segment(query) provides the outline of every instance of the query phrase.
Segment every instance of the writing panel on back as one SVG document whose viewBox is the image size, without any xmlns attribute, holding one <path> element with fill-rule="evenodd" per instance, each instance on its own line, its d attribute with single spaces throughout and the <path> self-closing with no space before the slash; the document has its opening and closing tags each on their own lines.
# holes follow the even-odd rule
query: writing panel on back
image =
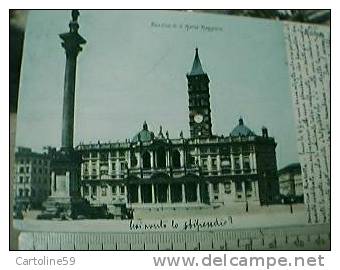
<svg viewBox="0 0 340 270">
<path fill-rule="evenodd" d="M 297 131 L 297 140 L 302 172 L 305 200 L 307 207 L 307 212 L 308 222 L 315 223 L 328 223 L 330 219 L 330 35 L 329 28 L 322 26 L 291 23 L 286 22 L 284 27 L 290 82 L 290 87 L 293 99 Z"/>
</svg>

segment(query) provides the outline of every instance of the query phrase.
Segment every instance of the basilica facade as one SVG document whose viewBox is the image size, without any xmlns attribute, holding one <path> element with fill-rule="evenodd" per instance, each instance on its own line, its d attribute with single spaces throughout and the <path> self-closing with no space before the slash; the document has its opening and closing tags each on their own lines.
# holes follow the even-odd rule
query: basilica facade
<svg viewBox="0 0 340 270">
<path fill-rule="evenodd" d="M 192 69 L 187 75 L 189 103 L 189 117 L 190 137 L 185 139 L 181 131 L 178 138 L 170 138 L 168 132 L 163 132 L 162 127 L 156 132 L 149 130 L 147 122 L 143 123 L 140 132 L 130 139 L 123 142 L 111 143 L 81 144 L 74 148 L 80 158 L 80 187 L 81 197 L 89 201 L 91 205 L 105 205 L 110 209 L 122 204 L 130 208 L 177 207 L 201 207 L 205 205 L 224 205 L 238 203 L 253 203 L 261 205 L 274 202 L 279 194 L 279 190 L 276 160 L 276 143 L 274 138 L 269 136 L 267 128 L 263 127 L 261 134 L 256 134 L 246 126 L 242 118 L 236 120 L 235 126 L 227 136 L 218 136 L 213 134 L 210 104 L 209 77 L 203 70 L 197 48 Z"/>
</svg>

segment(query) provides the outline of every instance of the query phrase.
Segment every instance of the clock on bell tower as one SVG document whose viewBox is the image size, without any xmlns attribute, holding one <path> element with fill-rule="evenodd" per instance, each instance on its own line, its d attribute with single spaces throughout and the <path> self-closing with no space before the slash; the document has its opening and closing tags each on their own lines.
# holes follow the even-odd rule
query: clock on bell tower
<svg viewBox="0 0 340 270">
<path fill-rule="evenodd" d="M 211 110 L 210 108 L 209 79 L 206 73 L 204 73 L 199 57 L 198 52 L 198 48 L 196 48 L 195 56 L 193 64 L 191 71 L 187 76 L 188 83 L 189 105 L 189 116 L 190 136 L 194 138 L 195 137 L 208 137 L 212 136 Z"/>
</svg>

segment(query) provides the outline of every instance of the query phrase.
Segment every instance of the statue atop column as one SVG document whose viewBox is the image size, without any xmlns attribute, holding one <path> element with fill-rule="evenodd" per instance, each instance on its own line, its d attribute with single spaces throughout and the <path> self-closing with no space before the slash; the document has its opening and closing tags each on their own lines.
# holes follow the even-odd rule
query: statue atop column
<svg viewBox="0 0 340 270">
<path fill-rule="evenodd" d="M 72 15 L 72 20 L 73 22 L 77 22 L 78 18 L 80 14 L 78 10 L 72 10 L 71 17 Z"/>
</svg>

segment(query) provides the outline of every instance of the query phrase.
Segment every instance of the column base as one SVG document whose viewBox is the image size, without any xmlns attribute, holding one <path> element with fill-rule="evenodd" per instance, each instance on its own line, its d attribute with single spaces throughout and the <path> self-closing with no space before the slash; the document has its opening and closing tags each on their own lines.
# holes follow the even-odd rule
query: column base
<svg viewBox="0 0 340 270">
<path fill-rule="evenodd" d="M 62 218 L 67 218 L 76 219 L 80 214 L 85 216 L 89 212 L 90 204 L 82 198 L 78 197 L 60 197 L 50 196 L 43 204 L 44 209 L 45 209 L 42 213 L 39 218 L 41 219 Z"/>
</svg>

